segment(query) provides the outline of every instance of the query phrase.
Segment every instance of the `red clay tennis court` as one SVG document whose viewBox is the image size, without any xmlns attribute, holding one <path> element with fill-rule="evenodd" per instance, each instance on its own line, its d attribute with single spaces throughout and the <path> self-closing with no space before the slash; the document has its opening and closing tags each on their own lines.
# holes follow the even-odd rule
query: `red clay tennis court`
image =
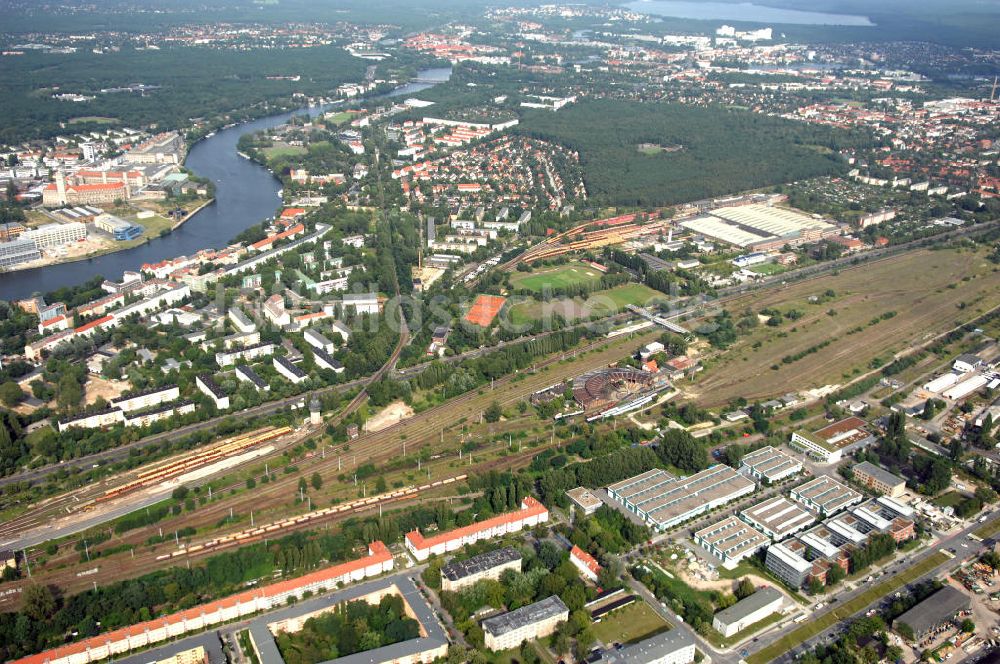
<svg viewBox="0 0 1000 664">
<path fill-rule="evenodd" d="M 499 312 L 506 301 L 505 297 L 486 295 L 478 295 L 472 306 L 464 318 L 469 322 L 487 328 Z"/>
</svg>

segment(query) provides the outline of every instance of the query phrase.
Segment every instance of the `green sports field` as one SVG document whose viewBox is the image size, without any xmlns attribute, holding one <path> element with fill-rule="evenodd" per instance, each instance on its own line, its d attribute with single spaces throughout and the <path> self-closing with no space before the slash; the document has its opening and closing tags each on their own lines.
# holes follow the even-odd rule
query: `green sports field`
<svg viewBox="0 0 1000 664">
<path fill-rule="evenodd" d="M 583 263 L 574 261 L 566 264 L 553 267 L 537 269 L 530 273 L 517 272 L 512 275 L 510 279 L 512 286 L 517 289 L 525 289 L 540 293 L 546 288 L 557 289 L 578 284 L 593 284 L 599 282 L 602 275 L 599 271 Z"/>
<path fill-rule="evenodd" d="M 264 148 L 263 151 L 265 155 L 268 159 L 273 159 L 291 156 L 297 156 L 305 154 L 309 151 L 305 148 L 300 146 L 281 145 L 277 145 L 272 147 Z"/>
<path fill-rule="evenodd" d="M 354 116 L 354 114 L 346 112 L 338 112 L 325 117 L 326 121 L 339 126 L 352 120 Z"/>
<path fill-rule="evenodd" d="M 546 315 L 557 314 L 567 320 L 572 321 L 588 318 L 593 314 L 608 315 L 621 311 L 629 304 L 648 306 L 656 300 L 667 300 L 667 296 L 643 284 L 629 283 L 611 289 L 596 291 L 585 298 L 561 298 L 546 303 L 534 299 L 514 304 L 510 309 L 510 319 L 513 324 L 518 325 L 528 324 Z"/>
</svg>

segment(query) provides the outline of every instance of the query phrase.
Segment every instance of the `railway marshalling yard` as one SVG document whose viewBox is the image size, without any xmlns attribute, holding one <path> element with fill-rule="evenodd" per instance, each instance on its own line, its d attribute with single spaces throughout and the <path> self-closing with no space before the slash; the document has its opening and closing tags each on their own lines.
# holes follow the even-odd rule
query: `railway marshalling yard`
<svg viewBox="0 0 1000 664">
<path fill-rule="evenodd" d="M 305 429 L 275 443 L 279 454 L 263 457 L 241 469 L 213 478 L 213 500 L 202 490 L 195 499 L 199 506 L 145 527 L 114 535 L 111 523 L 60 539 L 59 553 L 48 557 L 41 546 L 30 549 L 33 579 L 55 585 L 68 594 L 124 578 L 140 576 L 165 564 L 157 557 L 178 550 L 172 533 L 183 528 L 195 528 L 197 534 L 177 540 L 193 545 L 249 527 L 251 510 L 255 525 L 268 524 L 321 507 L 348 502 L 374 493 L 375 475 L 354 485 L 353 469 L 368 463 L 374 463 L 390 488 L 422 485 L 466 473 L 525 466 L 541 450 L 560 441 L 551 439 L 550 426 L 529 412 L 521 416 L 512 407 L 536 390 L 619 360 L 623 355 L 659 337 L 659 331 L 633 337 L 628 342 L 601 340 L 537 363 L 535 370 L 496 380 L 492 390 L 488 387 L 459 396 L 376 433 L 365 434 L 345 445 L 322 448 L 289 456 L 306 433 L 319 433 Z M 41 523 L 55 511 L 69 504 L 80 504 L 109 488 L 129 481 L 132 477 L 117 477 L 83 495 L 77 494 L 48 503 L 19 517 L 20 528 Z M 281 529 L 275 536 L 308 527 L 324 526 L 350 516 L 379 511 L 379 502 L 317 521 L 305 522 Z M 495 399 L 511 416 L 496 423 L 479 422 L 478 415 L 456 420 L 456 407 L 469 414 L 483 412 Z M 445 500 L 456 495 L 453 486 L 442 486 L 407 496 L 404 504 Z M 299 479 L 308 479 L 316 471 L 325 479 L 321 489 L 308 488 L 305 502 L 299 500 Z M 77 542 L 110 529 L 113 537 L 85 552 L 76 549 Z M 263 476 L 267 461 L 272 480 L 247 490 L 246 478 Z M 169 559 L 174 564 L 217 552 L 217 547 Z M 459 448 L 472 441 L 478 449 L 459 458 Z M 0 597 L 7 606 L 18 601 L 16 593 Z M 381 508 L 398 507 L 401 500 L 384 500 Z M 161 530 L 165 537 L 159 544 L 146 544 L 151 537 L 158 538 Z M 118 500 L 133 503 L 139 494 L 130 494 Z M 300 472 L 285 473 L 287 466 L 298 467 Z M 110 510 L 121 503 L 108 503 Z M 6 540 L 9 530 L 0 534 Z"/>
<path fill-rule="evenodd" d="M 792 309 L 803 314 L 797 321 L 786 317 L 779 327 L 762 324 L 712 359 L 687 394 L 707 407 L 719 406 L 736 397 L 767 398 L 792 391 L 846 383 L 873 368 L 873 359 L 887 365 L 897 354 L 924 343 L 1000 305 L 1000 273 L 982 249 L 915 250 L 819 278 L 792 283 L 784 287 L 736 297 L 726 302 L 726 308 L 736 316 L 745 310 L 777 309 L 787 315 Z M 802 353 L 801 359 L 783 361 Z M 881 315 L 891 316 L 875 323 Z"/>
<path fill-rule="evenodd" d="M 195 506 L 150 525 L 115 533 L 112 519 L 167 499 L 177 481 L 129 494 L 86 511 L 80 508 L 109 489 L 133 480 L 138 470 L 44 502 L 0 527 L 0 540 L 23 534 L 60 514 L 60 526 L 103 515 L 104 523 L 74 534 L 75 527 L 62 532 L 57 554 L 47 554 L 39 544 L 29 550 L 33 579 L 55 585 L 67 593 L 141 575 L 168 564 L 188 564 L 225 547 L 197 547 L 222 537 L 282 522 L 282 526 L 246 542 L 308 528 L 324 528 L 351 516 L 455 499 L 455 483 L 432 485 L 464 474 L 523 467 L 540 451 L 559 442 L 549 423 L 514 407 L 535 391 L 615 362 L 661 335 L 658 329 L 628 338 L 585 342 L 576 350 L 548 357 L 526 371 L 431 407 L 378 432 L 366 433 L 344 445 L 324 445 L 322 429 L 305 425 L 272 442 L 273 450 L 222 469 L 195 482 L 212 485 L 211 501 L 204 486 L 194 497 Z M 721 405 L 734 396 L 762 397 L 831 384 L 843 384 L 867 371 L 873 358 L 891 361 L 893 354 L 922 343 L 1000 305 L 1000 276 L 979 250 L 915 251 L 777 288 L 723 299 L 722 304 L 736 316 L 746 309 L 800 310 L 804 315 L 775 327 L 761 324 L 726 351 L 705 351 L 706 370 L 693 383 L 681 382 L 681 398 L 694 398 L 704 405 Z M 371 500 L 377 476 L 384 478 L 390 494 L 406 486 L 420 490 Z M 506 417 L 492 424 L 478 417 L 494 400 L 504 407 Z M 345 509 L 294 524 L 282 521 L 335 505 Z M 315 471 L 323 478 L 322 487 L 299 492 L 300 478 L 308 480 Z M 788 364 L 781 359 L 826 340 L 831 343 Z M 377 472 L 355 484 L 354 468 L 371 463 Z M 109 532 L 111 537 L 80 552 L 76 543 Z M 19 600 L 16 592 L 0 596 L 3 607 L 13 606 Z M 320 445 L 311 451 L 301 444 L 312 437 Z M 173 532 L 194 529 L 194 534 L 174 539 Z M 872 320 L 891 310 L 896 314 L 875 324 Z M 469 455 L 458 451 L 470 442 L 476 449 Z M 267 463 L 271 481 L 259 483 Z M 0 586 L 0 593 L 18 586 L 17 582 Z M 259 480 L 255 488 L 247 489 L 247 478 Z"/>
</svg>

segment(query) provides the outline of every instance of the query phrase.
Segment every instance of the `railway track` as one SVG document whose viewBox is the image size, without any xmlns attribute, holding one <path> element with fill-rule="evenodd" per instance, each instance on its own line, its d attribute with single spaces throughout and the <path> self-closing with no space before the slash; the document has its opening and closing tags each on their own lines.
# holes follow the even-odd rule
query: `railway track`
<svg viewBox="0 0 1000 664">
<path fill-rule="evenodd" d="M 149 548 L 141 543 L 157 526 L 147 527 L 127 538 L 136 540 L 134 553 L 124 552 L 108 558 L 97 558 L 92 562 L 78 562 L 76 552 L 69 551 L 50 563 L 61 567 L 54 572 L 36 575 L 36 579 L 58 587 L 68 594 L 87 590 L 95 584 L 100 586 L 126 578 L 137 577 L 169 564 L 189 564 L 193 561 L 232 548 L 263 540 L 279 537 L 302 530 L 326 527 L 353 517 L 372 513 L 379 509 L 395 511 L 415 501 L 425 503 L 443 500 L 445 496 L 426 496 L 422 494 L 446 487 L 466 477 L 459 475 L 451 478 L 451 482 L 437 481 L 420 487 L 421 491 L 386 497 L 381 500 L 353 501 L 349 509 L 329 510 L 320 516 L 306 520 L 299 517 L 284 518 L 280 529 L 275 528 L 251 538 L 244 538 L 238 542 L 229 541 L 219 546 L 197 548 L 190 546 L 165 558 L 161 546 Z M 533 457 L 550 446 L 546 444 L 534 448 L 511 453 L 476 465 L 477 473 L 499 468 L 509 469 L 527 466 Z M 13 610 L 19 599 L 19 591 L 26 581 L 21 581 L 0 585 L 0 610 Z M 452 457 L 443 457 L 430 465 L 435 466 L 451 463 Z M 114 546 L 129 542 L 111 541 Z M 40 554 L 32 555 L 36 563 Z"/>
<path fill-rule="evenodd" d="M 375 434 L 366 434 L 352 444 L 361 447 L 350 451 L 352 466 L 357 467 L 359 458 L 363 462 L 393 457 L 400 448 L 394 434 L 399 428 L 406 427 L 407 435 L 415 450 L 437 434 L 454 428 L 454 408 L 474 399 L 477 393 L 468 393 L 418 415 L 416 419 L 403 421 Z M 908 249 L 943 239 L 939 236 L 883 250 L 860 261 L 856 257 L 812 268 L 804 275 L 800 272 L 786 274 L 749 288 L 743 287 L 729 289 L 716 303 L 721 304 L 739 300 L 756 290 L 772 287 L 801 275 L 796 281 L 805 281 L 820 278 L 831 270 L 857 268 L 876 262 L 887 260 Z M 279 482 L 271 483 L 265 491 L 257 491 L 253 500 L 256 504 L 268 503 L 282 492 L 293 493 L 289 488 L 293 479 L 279 478 Z M 23 515 L 2 525 L 3 531 L 20 530 L 38 523 L 29 515 Z M 999 223 L 991 222 L 968 229 L 960 229 L 942 235 L 946 238 L 966 236 L 978 232 L 985 232 Z M 381 368 L 375 379 L 382 377 L 390 370 L 405 344 L 402 338 L 389 362 Z M 338 473 L 343 467 L 342 459 L 338 462 L 332 454 L 328 461 L 317 466 L 322 474 L 332 473 L 333 463 L 337 461 Z M 520 400 L 524 395 L 501 397 L 496 399 L 503 405 Z M 575 352 L 586 352 L 603 344 L 606 340 L 599 340 L 581 348 Z M 541 368 L 563 359 L 561 355 L 538 363 L 537 367 Z M 79 502 L 86 496 L 75 491 L 66 498 L 71 502 Z M 363 392 L 348 407 L 356 408 L 366 398 Z M 347 456 L 348 450 L 341 446 L 332 450 L 334 455 Z M 501 379 L 494 386 L 498 388 L 510 381 L 513 377 L 509 376 Z M 217 512 L 228 509 L 229 502 Z M 697 310 L 697 306 L 692 306 L 689 311 Z"/>
<path fill-rule="evenodd" d="M 397 448 L 398 443 L 385 441 L 386 437 L 402 427 L 406 428 L 408 437 L 415 442 L 427 438 L 430 434 L 449 429 L 454 419 L 451 415 L 444 421 L 438 421 L 437 413 L 451 411 L 472 399 L 477 393 L 469 393 L 452 399 L 447 403 L 420 414 L 416 417 L 395 424 L 375 434 L 365 434 L 352 444 L 361 447 L 349 453 L 354 462 L 350 467 L 355 467 L 360 457 L 362 463 L 375 458 L 389 449 Z M 830 271 L 838 269 L 851 269 L 890 259 L 902 251 L 900 247 L 892 247 L 859 263 L 856 258 L 845 259 L 813 268 L 796 281 L 801 282 L 820 278 Z M 751 296 L 755 291 L 775 287 L 793 279 L 802 272 L 796 272 L 749 287 L 744 286 L 728 289 L 713 304 L 720 306 Z M 0 525 L 0 535 L 20 531 L 41 525 L 42 519 L 30 514 L 21 516 Z M 62 506 L 64 510 L 87 499 L 91 487 L 68 494 Z M 334 420 L 339 421 L 359 407 L 367 396 L 362 390 Z M 401 353 L 406 341 L 402 338 L 389 361 L 381 368 L 375 379 L 385 376 Z M 696 314 L 702 305 L 694 304 L 675 312 L 672 318 Z M 591 343 L 575 352 L 587 352 L 607 342 L 602 339 Z M 542 361 L 535 366 L 540 369 L 562 359 L 562 355 Z M 282 484 L 279 477 L 279 483 L 268 486 L 267 495 L 278 493 Z M 331 457 L 331 461 L 317 468 L 323 472 L 329 472 L 335 458 Z M 501 387 L 514 377 L 508 376 L 498 380 L 493 386 Z M 332 449 L 334 454 L 348 455 L 343 446 Z M 611 318 L 628 318 L 632 314 L 624 313 Z M 435 419 L 429 424 L 421 424 L 428 417 Z M 987 224 L 980 224 L 982 232 L 988 229 Z M 50 514 L 55 510 L 50 506 L 46 513 Z"/>
<path fill-rule="evenodd" d="M 460 426 L 455 417 L 455 409 L 476 399 L 482 399 L 486 403 L 493 395 L 502 406 L 520 401 L 533 391 L 550 383 L 552 379 L 539 373 L 536 385 L 529 381 L 522 381 L 505 393 L 516 374 L 496 380 L 493 391 L 480 395 L 478 391 L 469 392 L 378 432 L 364 434 L 348 444 L 326 449 L 325 459 L 316 454 L 308 461 L 310 470 L 317 472 L 328 482 L 342 474 L 350 476 L 352 470 L 366 463 L 378 463 L 398 458 L 402 450 L 399 434 L 405 430 L 407 445 L 412 454 L 427 445 L 457 448 L 459 444 L 454 429 Z M 258 483 L 254 490 L 239 493 L 231 498 L 209 502 L 185 517 L 181 525 L 199 528 L 214 525 L 228 517 L 231 511 L 246 515 L 252 511 L 261 518 L 287 505 L 297 494 L 298 474 L 287 475 L 278 473 L 274 480 L 266 484 Z M 604 338 L 571 352 L 551 357 L 535 365 L 536 372 L 560 362 L 567 357 L 592 351 L 608 343 Z M 126 535 L 123 541 L 132 541 L 131 535 Z M 447 446 L 443 445 L 446 432 L 448 436 Z M 638 344 L 647 340 L 641 338 L 634 341 Z M 223 490 L 216 493 L 223 496 L 227 492 Z M 655 338 L 655 334 L 648 334 L 649 339 Z"/>
<path fill-rule="evenodd" d="M 0 524 L 0 541 L 18 537 L 60 518 L 75 514 L 85 519 L 87 513 L 95 512 L 99 506 L 116 501 L 144 489 L 153 489 L 165 482 L 199 470 L 267 444 L 274 443 L 294 432 L 290 427 L 265 427 L 258 430 L 234 436 L 196 450 L 171 457 L 145 470 L 131 471 L 124 476 L 110 477 L 98 483 L 47 500 L 31 511 Z"/>
</svg>

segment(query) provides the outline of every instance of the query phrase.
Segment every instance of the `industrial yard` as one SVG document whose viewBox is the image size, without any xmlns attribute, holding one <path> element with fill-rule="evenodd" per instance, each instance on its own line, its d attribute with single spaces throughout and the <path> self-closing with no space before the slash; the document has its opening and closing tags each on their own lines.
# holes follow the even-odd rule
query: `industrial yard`
<svg viewBox="0 0 1000 664">
<path fill-rule="evenodd" d="M 779 328 L 760 326 L 720 354 L 702 373 L 693 389 L 705 405 L 720 405 L 734 397 L 759 398 L 797 390 L 844 384 L 873 368 L 871 362 L 877 359 L 886 364 L 911 344 L 926 342 L 967 320 L 1000 305 L 1000 281 L 981 250 L 917 251 L 893 257 L 856 269 L 788 285 L 779 289 L 738 297 L 726 302 L 726 309 L 735 312 L 773 308 L 786 312 L 797 310 L 804 315 L 796 320 L 786 319 Z M 828 341 L 826 345 L 790 363 L 782 360 Z M 871 322 L 887 312 L 894 312 L 891 321 Z"/>
</svg>

